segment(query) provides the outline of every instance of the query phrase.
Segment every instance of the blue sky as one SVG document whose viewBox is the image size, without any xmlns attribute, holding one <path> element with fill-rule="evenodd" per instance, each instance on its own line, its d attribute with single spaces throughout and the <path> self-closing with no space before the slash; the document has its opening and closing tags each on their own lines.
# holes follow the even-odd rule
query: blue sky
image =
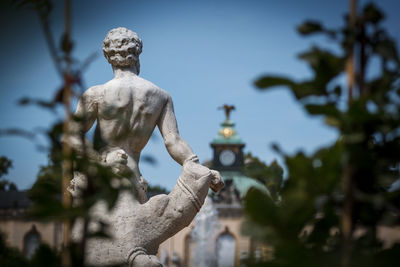
<svg viewBox="0 0 400 267">
<path fill-rule="evenodd" d="M 226 103 L 235 105 L 237 109 L 231 114 L 240 135 L 246 143 L 245 151 L 249 151 L 268 163 L 278 157 L 270 148 L 271 143 L 279 143 L 284 151 L 292 153 L 300 149 L 311 152 L 322 145 L 329 144 L 337 137 L 337 133 L 325 126 L 320 119 L 307 117 L 288 90 L 261 92 L 255 89 L 252 82 L 264 73 L 287 74 L 298 79 L 310 76 L 308 67 L 298 60 L 296 55 L 314 44 L 333 47 L 325 38 L 301 38 L 294 28 L 306 19 L 321 20 L 326 26 L 338 26 L 342 24 L 342 17 L 348 6 L 347 0 L 327 1 L 310 0 L 218 1 L 181 1 L 143 0 L 138 1 L 72 1 L 73 38 L 76 44 L 73 53 L 75 57 L 82 60 L 93 53 L 97 53 L 97 57 L 84 74 L 87 87 L 104 83 L 112 78 L 112 69 L 101 54 L 101 43 L 110 28 L 123 26 L 137 32 L 142 39 L 144 47 L 141 57 L 141 76 L 169 92 L 173 99 L 180 132 L 202 161 L 210 159 L 212 154 L 209 144 L 217 132 L 225 115 L 216 108 Z M 18 127 L 29 130 L 45 128 L 55 121 L 57 116 L 36 107 L 20 107 L 15 103 L 22 97 L 51 99 L 61 82 L 54 69 L 36 15 L 30 10 L 15 10 L 1 2 L 0 21 L 2 31 L 0 46 L 0 68 L 2 75 L 0 81 L 0 128 Z M 11 158 L 14 166 L 6 178 L 16 183 L 22 189 L 29 188 L 34 182 L 40 165 L 47 164 L 47 153 L 38 151 L 32 142 L 16 137 L 2 137 L 0 141 L 0 154 Z M 160 137 L 151 140 L 143 153 L 152 155 L 159 161 L 155 167 L 141 162 L 141 170 L 145 178 L 152 184 L 159 184 L 171 189 L 180 173 L 181 167 L 171 159 Z M 388 16 L 385 23 L 392 36 L 400 42 L 400 29 L 397 17 L 400 10 L 400 2 L 395 0 L 376 1 Z M 62 31 L 62 7 L 60 0 L 56 5 L 52 18 L 54 34 L 59 37 Z M 46 139 L 38 139 L 43 143 Z"/>
</svg>

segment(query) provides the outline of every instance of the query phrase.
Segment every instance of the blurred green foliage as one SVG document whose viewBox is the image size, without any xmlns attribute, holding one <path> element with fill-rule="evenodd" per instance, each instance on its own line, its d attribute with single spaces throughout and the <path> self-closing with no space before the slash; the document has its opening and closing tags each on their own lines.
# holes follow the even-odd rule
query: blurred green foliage
<svg viewBox="0 0 400 267">
<path fill-rule="evenodd" d="M 266 186 L 270 193 L 273 200 L 276 201 L 280 200 L 279 192 L 282 186 L 283 180 L 283 169 L 275 159 L 270 165 L 269 165 L 262 161 L 257 157 L 252 155 L 250 152 L 245 155 L 245 163 L 243 169 L 243 174 L 249 177 L 253 178 L 257 180 Z"/>
<path fill-rule="evenodd" d="M 341 135 L 336 142 L 309 155 L 299 151 L 293 155 L 286 154 L 275 144 L 275 149 L 284 159 L 288 173 L 288 177 L 280 191 L 281 200 L 277 206 L 266 194 L 256 189 L 250 191 L 245 200 L 248 221 L 244 229 L 257 239 L 274 248 L 274 257 L 257 263 L 253 262 L 254 266 L 398 266 L 399 244 L 388 247 L 376 236 L 380 226 L 392 227 L 399 226 L 400 190 L 393 190 L 392 184 L 399 179 L 400 147 L 400 62 L 394 42 L 381 25 L 384 15 L 374 4 L 366 4 L 356 19 L 355 27 L 351 27 L 346 15 L 344 27 L 337 29 L 327 29 L 320 22 L 308 21 L 298 27 L 299 33 L 305 36 L 317 34 L 325 35 L 329 41 L 339 45 L 341 52 L 335 53 L 315 46 L 298 57 L 308 64 L 313 75 L 310 79 L 296 81 L 287 77 L 266 75 L 256 80 L 255 85 L 262 90 L 269 90 L 275 87 L 284 87 L 289 89 L 308 114 L 324 118 L 326 124 L 336 129 Z M 346 59 L 354 46 L 356 73 L 352 99 L 348 95 L 348 89 L 344 84 Z M 369 64 L 372 59 L 379 62 L 379 73 L 372 78 L 368 74 L 371 70 Z M 350 222 L 350 240 L 347 242 L 343 233 L 343 222 L 346 220 Z M 351 182 L 345 185 L 346 180 Z"/>
<path fill-rule="evenodd" d="M 49 267 L 56 267 L 61 266 L 61 258 L 58 252 L 49 247 L 47 244 L 41 244 L 36 250 L 33 256 L 29 261 L 29 265 L 27 266 L 36 267 L 40 267 L 44 266 Z"/>
<path fill-rule="evenodd" d="M 18 190 L 16 185 L 14 183 L 7 180 L 2 177 L 7 174 L 8 174 L 8 169 L 12 167 L 12 161 L 7 158 L 3 156 L 1 156 L 0 159 L 0 191 L 16 191 Z"/>
<path fill-rule="evenodd" d="M 151 192 L 152 195 L 164 194 L 168 194 L 169 192 L 166 188 L 160 185 L 148 185 L 147 192 Z"/>
<path fill-rule="evenodd" d="M 4 233 L 0 231 L 0 266 L 14 267 L 27 266 L 28 262 L 22 253 L 17 249 L 8 247 L 6 243 L 6 237 Z"/>
<path fill-rule="evenodd" d="M 23 266 L 30 267 L 44 267 L 42 266 L 51 267 L 56 267 L 61 266 L 61 262 L 59 254 L 55 251 L 45 244 L 41 244 L 36 250 L 34 254 L 30 260 L 26 259 L 24 255 L 16 248 L 12 248 L 7 246 L 6 241 L 6 237 L 4 233 L 0 232 L 0 266 L 9 267 L 19 267 Z"/>
<path fill-rule="evenodd" d="M 65 232 L 64 237 L 67 243 L 63 245 L 62 258 L 64 266 L 83 266 L 87 239 L 94 236 L 108 238 L 105 232 L 107 225 L 102 221 L 93 217 L 89 211 L 94 204 L 101 200 L 107 204 L 109 209 L 114 206 L 121 190 L 133 190 L 132 186 L 125 183 L 117 183 L 111 184 L 111 179 L 123 179 L 130 175 L 129 171 L 116 171 L 100 161 L 100 154 L 103 144 L 99 134 L 95 134 L 93 142 L 93 150 L 88 148 L 92 146 L 86 141 L 83 125 L 87 120 L 85 112 L 80 116 L 70 115 L 70 103 L 81 95 L 86 88 L 83 79 L 83 72 L 94 59 L 93 55 L 82 62 L 72 56 L 74 44 L 67 25 L 65 29 L 58 43 L 54 37 L 51 25 L 51 17 L 54 5 L 52 0 L 10 0 L 11 4 L 17 8 L 25 8 L 33 10 L 38 16 L 45 40 L 56 70 L 60 77 L 61 83 L 52 101 L 24 98 L 19 101 L 20 106 L 33 105 L 49 110 L 55 114 L 62 108 L 66 110 L 65 120 L 54 123 L 45 133 L 50 145 L 46 147 L 40 146 L 49 153 L 49 165 L 41 167 L 37 180 L 29 192 L 29 196 L 33 203 L 29 211 L 30 217 L 39 220 L 50 220 L 64 223 Z M 62 177 L 73 177 L 78 171 L 84 178 L 84 184 L 71 189 L 79 193 L 79 201 L 75 201 L 71 206 L 67 190 L 61 186 L 67 186 L 70 181 L 64 181 Z M 58 255 L 52 253 L 48 248 L 43 247 L 38 251 L 48 258 L 49 263 L 44 264 L 39 256 L 31 261 L 34 266 L 51 266 L 52 262 L 58 262 Z M 74 224 L 77 219 L 82 219 L 83 223 L 82 237 L 80 241 L 72 241 L 69 226 Z M 0 131 L 0 134 L 18 135 L 35 141 L 34 137 L 37 133 L 31 133 L 18 129 L 8 129 Z M 88 224 L 96 222 L 103 226 L 99 232 L 88 233 Z M 73 146 L 70 140 L 64 141 L 63 137 L 73 135 L 80 141 L 80 146 Z M 69 1 L 65 1 L 65 10 L 64 24 L 69 25 L 70 13 L 66 11 L 70 5 Z M 144 161 L 155 165 L 155 161 L 151 156 L 146 156 Z M 77 126 L 74 132 L 72 125 Z M 72 166 L 72 168 L 62 168 L 68 166 Z"/>
</svg>

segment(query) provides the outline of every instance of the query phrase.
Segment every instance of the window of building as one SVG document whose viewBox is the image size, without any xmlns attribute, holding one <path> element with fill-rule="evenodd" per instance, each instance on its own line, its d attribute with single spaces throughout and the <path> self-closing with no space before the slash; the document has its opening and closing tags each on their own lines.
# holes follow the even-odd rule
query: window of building
<svg viewBox="0 0 400 267">
<path fill-rule="evenodd" d="M 217 239 L 217 266 L 220 267 L 233 267 L 235 264 L 235 248 L 236 244 L 234 236 L 229 232 L 228 228 L 225 228 L 225 231 L 222 233 L 220 235 Z"/>
<path fill-rule="evenodd" d="M 39 247 L 41 239 L 40 235 L 35 226 L 36 225 L 33 225 L 30 231 L 25 234 L 24 239 L 24 252 L 25 256 L 29 259 L 33 256 L 37 248 Z"/>
<path fill-rule="evenodd" d="M 194 253 L 195 245 L 196 245 L 190 232 L 185 238 L 185 253 L 184 260 L 185 266 L 189 267 L 194 265 Z"/>
</svg>

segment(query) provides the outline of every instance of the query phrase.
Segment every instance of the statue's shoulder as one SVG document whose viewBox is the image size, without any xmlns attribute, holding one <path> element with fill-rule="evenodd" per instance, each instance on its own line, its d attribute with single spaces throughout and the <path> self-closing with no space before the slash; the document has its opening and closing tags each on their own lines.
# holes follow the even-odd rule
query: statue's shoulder
<svg viewBox="0 0 400 267">
<path fill-rule="evenodd" d="M 91 101 L 98 101 L 103 93 L 104 87 L 104 85 L 96 85 L 89 88 L 83 93 L 82 97 L 86 99 L 84 100 Z"/>
<path fill-rule="evenodd" d="M 101 85 L 95 85 L 87 89 L 84 94 L 91 95 L 99 94 L 103 90 L 104 84 L 99 84 Z"/>
<path fill-rule="evenodd" d="M 171 98 L 168 92 L 159 87 L 153 83 L 143 78 L 139 77 L 140 79 L 140 87 L 149 93 L 153 95 L 156 95 L 161 98 L 165 100 L 165 101 Z"/>
</svg>

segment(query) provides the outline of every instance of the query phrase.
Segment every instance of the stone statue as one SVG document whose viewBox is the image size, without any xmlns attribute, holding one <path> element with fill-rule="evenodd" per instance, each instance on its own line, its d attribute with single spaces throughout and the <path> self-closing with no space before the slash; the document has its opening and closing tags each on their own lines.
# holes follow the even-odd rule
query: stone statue
<svg viewBox="0 0 400 267">
<path fill-rule="evenodd" d="M 230 117 L 230 115 L 231 111 L 235 110 L 235 106 L 231 105 L 224 104 L 224 105 L 218 108 L 219 109 L 224 109 L 226 118 L 226 121 L 229 121 Z"/>
<path fill-rule="evenodd" d="M 86 141 L 86 149 L 90 158 L 112 167 L 116 174 L 128 169 L 131 174 L 128 182 L 132 183 L 135 192 L 122 191 L 114 208 L 109 212 L 103 202 L 97 203 L 91 212 L 93 216 L 107 222 L 111 226 L 110 233 L 113 239 L 89 239 L 87 246 L 87 264 L 96 266 L 126 263 L 130 266 L 162 266 L 156 257 L 159 244 L 175 234 L 190 223 L 203 204 L 209 188 L 218 191 L 224 184 L 218 172 L 200 165 L 198 159 L 189 146 L 179 135 L 171 97 L 168 93 L 150 82 L 138 76 L 140 68 L 139 57 L 142 50 L 142 42 L 138 35 L 130 30 L 121 27 L 110 30 L 103 42 L 103 51 L 106 58 L 112 66 L 115 78 L 105 84 L 92 87 L 85 92 L 79 102 L 75 115 L 84 118 L 83 123 L 74 122 L 71 126 L 72 130 L 68 140 L 78 152 L 83 147 L 79 132 L 87 132 L 96 120 L 103 140 L 108 145 L 99 152 L 95 151 L 90 143 Z M 169 153 L 174 160 L 184 167 L 171 194 L 156 196 L 147 201 L 146 193 L 147 183 L 141 174 L 138 166 L 141 153 L 156 126 L 159 128 Z M 75 199 L 79 199 L 79 188 L 85 185 L 85 178 L 80 173 L 75 173 L 71 186 L 71 191 Z M 81 228 L 78 222 L 73 228 L 73 238 L 79 239 Z"/>
</svg>

